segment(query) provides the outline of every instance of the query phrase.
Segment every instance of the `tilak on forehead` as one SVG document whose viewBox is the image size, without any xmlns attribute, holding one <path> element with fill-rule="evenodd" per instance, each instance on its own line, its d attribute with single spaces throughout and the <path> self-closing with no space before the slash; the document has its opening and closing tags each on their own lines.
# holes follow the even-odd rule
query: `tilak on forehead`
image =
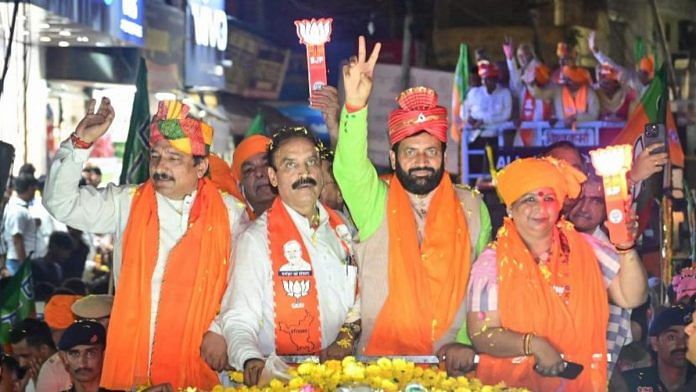
<svg viewBox="0 0 696 392">
<path fill-rule="evenodd" d="M 179 101 L 160 101 L 158 105 L 158 110 L 151 122 L 150 127 L 150 144 L 153 145 L 162 140 L 167 140 L 177 150 L 184 153 L 196 156 L 208 156 L 213 138 L 213 128 L 208 124 L 202 121 L 189 116 L 189 107 L 185 104 Z"/>
<path fill-rule="evenodd" d="M 581 184 L 586 180 L 586 176 L 566 162 L 549 157 L 542 158 L 525 158 L 515 160 L 498 173 L 497 182 L 497 190 L 503 201 L 507 206 L 511 206 L 514 202 L 531 191 L 542 196 L 546 193 L 538 190 L 542 188 L 552 188 L 558 200 L 562 202 L 567 197 L 576 198 L 581 190 Z"/>
</svg>

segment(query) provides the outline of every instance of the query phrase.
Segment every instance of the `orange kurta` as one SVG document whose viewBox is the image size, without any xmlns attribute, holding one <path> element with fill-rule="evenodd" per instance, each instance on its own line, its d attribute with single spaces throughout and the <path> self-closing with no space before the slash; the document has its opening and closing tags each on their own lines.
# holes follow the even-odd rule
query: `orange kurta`
<svg viewBox="0 0 696 392">
<path fill-rule="evenodd" d="M 419 250 L 416 224 L 407 194 L 399 181 L 391 181 L 388 193 L 387 214 L 389 233 L 389 258 L 388 277 L 389 293 L 375 324 L 371 338 L 365 349 L 365 355 L 431 355 L 434 351 L 433 345 L 448 329 L 454 320 L 466 293 L 469 273 L 471 248 L 467 222 L 450 179 L 446 174 L 436 189 L 426 217 L 425 237 Z"/>
<path fill-rule="evenodd" d="M 138 189 L 132 201 L 131 210 L 123 241 L 123 266 L 116 293 L 107 338 L 106 352 L 100 385 L 108 389 L 129 390 L 136 386 L 169 382 L 176 389 L 192 386 L 210 389 L 219 382 L 217 376 L 200 357 L 200 347 L 203 336 L 218 312 L 227 281 L 231 241 L 229 215 L 220 193 L 209 180 L 200 180 L 195 201 L 190 214 L 188 230 L 169 254 L 163 278 L 150 362 L 150 334 L 151 279 L 158 258 L 159 226 L 156 195 L 151 179 Z"/>
<path fill-rule="evenodd" d="M 543 377 L 533 370 L 534 357 L 526 357 L 519 363 L 513 363 L 513 358 L 500 358 L 482 354 L 476 374 L 482 382 L 493 384 L 503 381 L 509 386 L 529 388 L 533 391 L 604 391 L 607 387 L 606 341 L 605 337 L 608 319 L 608 306 L 607 293 L 596 257 L 591 247 L 569 223 L 561 221 L 554 233 L 554 244 L 546 276 L 530 254 L 512 222 L 508 217 L 499 232 L 496 247 L 499 294 L 499 314 L 502 327 L 521 334 L 532 333 L 545 338 L 564 356 L 565 360 L 582 364 L 585 368 L 575 380 L 568 380 L 556 377 Z M 551 285 L 567 286 L 566 294 L 560 297 Z"/>
</svg>

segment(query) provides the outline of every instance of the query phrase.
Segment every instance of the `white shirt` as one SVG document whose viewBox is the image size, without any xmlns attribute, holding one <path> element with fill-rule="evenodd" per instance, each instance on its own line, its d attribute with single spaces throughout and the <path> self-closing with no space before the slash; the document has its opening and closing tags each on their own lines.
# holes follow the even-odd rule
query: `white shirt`
<svg viewBox="0 0 696 392">
<path fill-rule="evenodd" d="M 267 213 L 265 213 L 251 224 L 238 240 L 233 274 L 223 301 L 220 317 L 224 336 L 227 342 L 230 365 L 237 369 L 242 369 L 245 361 L 252 358 L 264 358 L 275 351 L 275 317 L 274 286 L 272 264 L 269 254 L 267 230 Z M 316 231 L 311 229 L 307 219 L 284 204 L 301 236 L 311 261 L 318 295 L 321 329 L 322 349 L 333 343 L 342 325 L 359 319 L 359 301 L 354 297 L 357 278 L 357 267 L 344 265 L 345 251 L 340 241 L 330 226 L 326 210 L 319 204 L 320 224 Z"/>
<path fill-rule="evenodd" d="M 36 252 L 38 241 L 38 227 L 34 219 L 30 213 L 29 204 L 15 195 L 9 199 L 4 212 L 3 225 L 3 238 L 7 247 L 7 254 L 6 258 L 17 260 L 18 258 L 17 250 L 13 241 L 13 236 L 21 233 L 27 257 L 32 252 Z M 32 254 L 32 258 L 36 258 L 36 254 Z"/>
<path fill-rule="evenodd" d="M 113 267 L 114 281 L 118 281 L 121 266 L 122 246 L 122 236 L 127 224 L 133 195 L 137 187 L 132 185 L 118 186 L 110 183 L 104 189 L 91 186 L 78 187 L 82 169 L 92 149 L 74 149 L 70 140 L 62 143 L 56 154 L 46 181 L 43 201 L 47 210 L 59 221 L 83 231 L 97 233 L 114 233 L 114 254 Z M 183 236 L 187 228 L 189 212 L 195 198 L 195 193 L 178 202 L 182 205 L 175 206 L 176 201 L 170 201 L 157 193 L 158 215 L 160 222 L 158 257 L 152 277 L 150 344 L 151 348 L 155 324 L 161 284 L 169 252 Z M 247 223 L 244 204 L 229 195 L 223 195 L 223 200 L 226 204 L 229 216 L 231 233 L 233 239 Z M 213 322 L 212 330 L 217 330 Z"/>
<path fill-rule="evenodd" d="M 31 216 L 39 222 L 37 240 L 37 248 L 33 257 L 34 258 L 40 258 L 46 255 L 51 234 L 55 231 L 67 232 L 67 227 L 53 218 L 48 212 L 42 204 L 41 198 L 38 194 L 29 205 L 29 209 Z"/>
<path fill-rule="evenodd" d="M 512 97 L 509 89 L 498 86 L 490 95 L 485 86 L 475 87 L 470 89 L 463 104 L 461 115 L 462 119 L 466 121 L 471 117 L 484 122 L 484 126 L 507 121 L 511 117 L 512 103 Z"/>
</svg>

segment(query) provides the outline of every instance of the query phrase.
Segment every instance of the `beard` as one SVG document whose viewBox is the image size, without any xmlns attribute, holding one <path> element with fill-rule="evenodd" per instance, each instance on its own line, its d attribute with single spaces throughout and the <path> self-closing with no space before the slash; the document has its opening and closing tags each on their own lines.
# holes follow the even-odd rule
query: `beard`
<svg viewBox="0 0 696 392">
<path fill-rule="evenodd" d="M 426 195 L 435 189 L 439 184 L 444 174 L 444 160 L 437 170 L 430 167 L 414 167 L 406 171 L 402 168 L 397 159 L 395 173 L 397 178 L 405 189 L 410 193 L 418 195 Z M 413 173 L 417 171 L 429 171 L 431 174 L 427 176 L 415 176 Z"/>
</svg>

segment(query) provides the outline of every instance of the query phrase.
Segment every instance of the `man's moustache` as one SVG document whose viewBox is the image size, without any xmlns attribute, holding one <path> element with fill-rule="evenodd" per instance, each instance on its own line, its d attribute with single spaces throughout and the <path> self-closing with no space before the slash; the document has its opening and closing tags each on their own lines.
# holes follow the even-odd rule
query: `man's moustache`
<svg viewBox="0 0 696 392">
<path fill-rule="evenodd" d="M 435 169 L 434 169 L 430 167 L 417 167 L 413 168 L 410 168 L 408 172 L 409 176 L 413 176 L 413 174 L 417 171 L 427 171 L 431 173 L 431 174 L 435 174 Z"/>
<path fill-rule="evenodd" d="M 170 176 L 164 173 L 156 173 L 152 175 L 154 181 L 173 181 L 173 177 Z"/>
<path fill-rule="evenodd" d="M 292 185 L 292 189 L 295 190 L 299 188 L 300 186 L 307 185 L 316 186 L 317 184 L 316 180 L 311 177 L 303 177 L 305 178 L 301 178 L 293 183 Z"/>
</svg>

